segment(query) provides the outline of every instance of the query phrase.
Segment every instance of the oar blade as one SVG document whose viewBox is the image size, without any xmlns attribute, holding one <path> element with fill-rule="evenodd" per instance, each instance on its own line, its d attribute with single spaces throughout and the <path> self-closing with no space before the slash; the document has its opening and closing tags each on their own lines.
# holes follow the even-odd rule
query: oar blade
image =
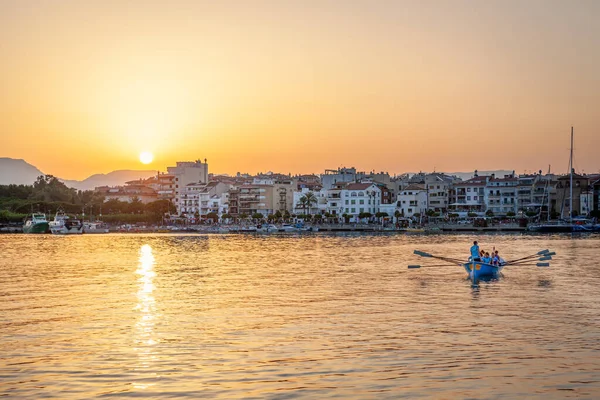
<svg viewBox="0 0 600 400">
<path fill-rule="evenodd" d="M 542 262 L 538 263 L 535 265 L 538 267 L 549 267 L 550 265 L 550 263 Z"/>
<path fill-rule="evenodd" d="M 552 256 L 556 255 L 556 252 L 548 252 L 550 253 L 546 253 L 545 256 Z"/>
<path fill-rule="evenodd" d="M 421 266 L 419 265 L 408 265 L 408 269 L 414 269 L 421 268 Z"/>
<path fill-rule="evenodd" d="M 539 255 L 545 255 L 545 253 L 549 253 L 551 251 L 547 249 L 545 250 L 540 251 L 536 254 Z"/>
<path fill-rule="evenodd" d="M 432 255 L 428 253 L 422 251 L 416 250 L 414 250 L 414 254 L 418 255 L 422 257 L 432 257 Z"/>
<path fill-rule="evenodd" d="M 545 261 L 552 260 L 552 257 L 550 256 L 545 256 L 538 259 L 540 261 Z"/>
</svg>

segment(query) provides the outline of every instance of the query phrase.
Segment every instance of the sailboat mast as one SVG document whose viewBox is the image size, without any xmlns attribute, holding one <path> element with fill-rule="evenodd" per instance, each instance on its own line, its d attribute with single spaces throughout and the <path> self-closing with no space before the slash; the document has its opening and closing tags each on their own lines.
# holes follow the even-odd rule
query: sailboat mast
<svg viewBox="0 0 600 400">
<path fill-rule="evenodd" d="M 570 222 L 572 225 L 573 209 L 573 203 L 574 205 L 573 198 L 573 127 L 571 127 L 571 137 L 570 158 L 570 200 L 569 202 Z"/>
</svg>

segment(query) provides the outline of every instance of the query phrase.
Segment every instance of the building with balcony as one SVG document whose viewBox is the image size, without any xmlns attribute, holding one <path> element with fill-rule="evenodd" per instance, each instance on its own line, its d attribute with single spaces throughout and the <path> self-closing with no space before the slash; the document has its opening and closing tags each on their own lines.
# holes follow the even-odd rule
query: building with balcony
<svg viewBox="0 0 600 400">
<path fill-rule="evenodd" d="M 502 178 L 497 178 L 492 174 L 485 187 L 485 201 L 487 210 L 492 211 L 495 216 L 505 216 L 510 213 L 516 215 L 518 208 L 518 197 L 519 179 L 512 174 L 506 175 Z M 531 201 L 531 192 L 530 189 L 528 194 L 527 201 Z"/>
<path fill-rule="evenodd" d="M 180 208 L 180 205 L 186 186 L 192 183 L 201 183 L 205 184 L 208 183 L 208 166 L 206 158 L 204 162 L 197 160 L 193 162 L 177 162 L 175 167 L 167 167 L 168 174 L 173 176 L 174 190 L 174 199 L 173 201 L 176 207 Z"/>
<path fill-rule="evenodd" d="M 184 215 L 190 219 L 204 219 L 209 212 L 219 212 L 219 205 L 213 206 L 215 198 L 218 202 L 222 195 L 230 189 L 231 185 L 220 182 L 210 182 L 206 184 L 202 183 L 191 183 L 186 186 L 183 192 L 180 196 L 180 201 L 176 204 L 177 210 L 179 215 Z"/>
<path fill-rule="evenodd" d="M 477 175 L 466 181 L 457 182 L 452 185 L 449 191 L 449 200 L 448 211 L 451 213 L 464 213 L 473 212 L 482 214 L 486 211 L 485 196 L 485 188 L 491 176 L 479 176 Z"/>
<path fill-rule="evenodd" d="M 350 216 L 351 220 L 358 221 L 360 213 L 369 213 L 373 215 L 379 212 L 382 200 L 382 190 L 379 184 L 368 182 L 366 183 L 348 183 L 339 190 L 339 197 L 334 197 L 331 201 L 338 204 L 338 214 L 346 214 Z"/>
</svg>

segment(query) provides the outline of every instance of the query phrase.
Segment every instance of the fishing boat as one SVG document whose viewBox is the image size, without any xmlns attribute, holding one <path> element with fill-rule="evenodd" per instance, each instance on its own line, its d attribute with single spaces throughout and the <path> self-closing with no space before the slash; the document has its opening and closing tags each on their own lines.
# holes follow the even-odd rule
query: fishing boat
<svg viewBox="0 0 600 400">
<path fill-rule="evenodd" d="M 34 213 L 29 217 L 28 217 L 23 226 L 23 233 L 31 234 L 36 233 L 47 233 L 49 230 L 49 224 L 44 213 Z"/>
<path fill-rule="evenodd" d="M 71 218 L 61 210 L 58 210 L 55 215 L 54 220 L 49 223 L 50 231 L 54 234 L 83 234 L 83 225 L 81 221 L 77 219 Z"/>
<path fill-rule="evenodd" d="M 470 277 L 474 281 L 484 278 L 498 278 L 502 270 L 508 266 L 526 266 L 549 267 L 550 263 L 545 261 L 550 261 L 556 253 L 549 250 L 543 250 L 527 256 L 508 261 L 502 261 L 497 265 L 487 263 L 477 259 L 473 260 L 469 259 L 467 262 L 454 258 L 442 256 L 438 256 L 419 250 L 414 250 L 414 254 L 421 257 L 439 260 L 444 262 L 444 264 L 430 265 L 409 265 L 408 269 L 415 269 L 425 267 L 440 267 L 456 265 L 463 267 Z"/>
</svg>

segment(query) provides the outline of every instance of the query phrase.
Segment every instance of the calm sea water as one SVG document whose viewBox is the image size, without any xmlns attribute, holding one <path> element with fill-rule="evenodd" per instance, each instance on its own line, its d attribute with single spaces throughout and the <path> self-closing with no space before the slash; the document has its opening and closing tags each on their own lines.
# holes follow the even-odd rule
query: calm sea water
<svg viewBox="0 0 600 400">
<path fill-rule="evenodd" d="M 386 235 L 224 236 L 110 235 L 67 237 L 24 235 L 0 235 L 0 395 L 24 398 L 89 398 L 94 396 L 264 398 L 359 398 L 436 397 L 441 398 L 600 397 L 600 236 L 539 236 L 499 235 L 477 236 L 483 248 L 498 247 L 506 259 L 548 248 L 558 253 L 551 268 L 507 267 L 500 279 L 473 287 L 459 266 L 409 270 L 406 265 L 422 262 L 411 253 L 417 249 L 466 258 L 473 235 L 424 236 Z"/>
</svg>

